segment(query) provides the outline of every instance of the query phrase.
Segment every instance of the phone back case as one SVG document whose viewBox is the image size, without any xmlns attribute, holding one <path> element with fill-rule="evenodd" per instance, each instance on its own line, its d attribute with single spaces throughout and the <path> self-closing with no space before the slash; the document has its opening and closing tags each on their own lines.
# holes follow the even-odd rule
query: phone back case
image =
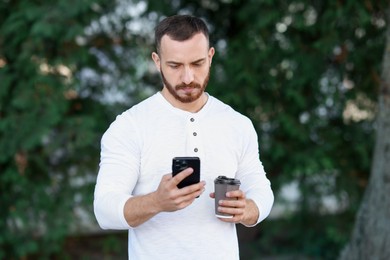
<svg viewBox="0 0 390 260">
<path fill-rule="evenodd" d="M 179 173 L 185 169 L 190 167 L 194 170 L 192 174 L 187 177 L 178 184 L 178 188 L 182 188 L 199 182 L 200 180 L 200 161 L 199 157 L 174 157 L 172 163 L 172 170 L 173 176 L 174 176 Z"/>
</svg>

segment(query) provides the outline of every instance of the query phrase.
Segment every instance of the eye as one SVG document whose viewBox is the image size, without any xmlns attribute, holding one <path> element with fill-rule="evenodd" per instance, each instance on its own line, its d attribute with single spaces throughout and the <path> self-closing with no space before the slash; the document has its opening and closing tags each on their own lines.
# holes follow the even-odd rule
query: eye
<svg viewBox="0 0 390 260">
<path fill-rule="evenodd" d="M 179 68 L 180 65 L 178 64 L 169 64 L 168 66 L 173 69 L 175 69 Z"/>
<path fill-rule="evenodd" d="M 201 62 L 197 62 L 192 64 L 192 66 L 196 67 L 200 67 L 203 66 L 204 62 L 203 61 Z"/>
</svg>

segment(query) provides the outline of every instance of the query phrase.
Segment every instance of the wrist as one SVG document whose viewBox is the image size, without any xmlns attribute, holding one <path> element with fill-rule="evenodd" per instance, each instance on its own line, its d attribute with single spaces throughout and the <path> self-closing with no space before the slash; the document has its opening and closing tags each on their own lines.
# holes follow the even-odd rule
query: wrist
<svg viewBox="0 0 390 260">
<path fill-rule="evenodd" d="M 163 211 L 162 207 L 161 209 L 161 204 L 159 202 L 159 197 L 156 191 L 149 194 L 149 202 L 150 210 L 152 214 L 157 214 Z"/>
<path fill-rule="evenodd" d="M 248 205 L 246 206 L 242 221 L 240 223 L 246 226 L 252 226 L 256 225 L 259 217 L 259 211 L 257 206 L 254 202 L 253 200 L 249 199 L 248 198 L 246 204 Z"/>
</svg>

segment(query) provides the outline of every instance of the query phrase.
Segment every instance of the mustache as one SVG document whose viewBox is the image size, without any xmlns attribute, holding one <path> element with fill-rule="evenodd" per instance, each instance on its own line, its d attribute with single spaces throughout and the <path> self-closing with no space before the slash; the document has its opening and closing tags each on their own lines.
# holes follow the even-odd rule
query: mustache
<svg viewBox="0 0 390 260">
<path fill-rule="evenodd" d="M 201 85 L 197 83 L 191 82 L 193 83 L 188 84 L 182 83 L 175 86 L 177 87 L 175 87 L 177 90 L 187 88 L 196 88 L 200 89 L 201 87 Z"/>
</svg>

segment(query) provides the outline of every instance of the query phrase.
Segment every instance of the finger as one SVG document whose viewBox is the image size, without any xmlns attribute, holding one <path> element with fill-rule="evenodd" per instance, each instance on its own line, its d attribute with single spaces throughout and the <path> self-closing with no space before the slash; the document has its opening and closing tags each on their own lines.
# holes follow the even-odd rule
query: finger
<svg viewBox="0 0 390 260">
<path fill-rule="evenodd" d="M 168 174 L 170 173 L 163 175 L 161 180 L 164 181 L 168 181 L 172 178 L 172 174 Z"/>
<path fill-rule="evenodd" d="M 245 208 L 246 206 L 246 201 L 244 200 L 220 200 L 218 203 L 220 206 L 230 208 Z"/>
<path fill-rule="evenodd" d="M 222 207 L 218 207 L 218 211 L 222 213 L 232 215 L 234 220 L 241 219 L 242 215 L 243 217 L 244 210 L 241 208 L 232 208 Z M 230 219 L 232 219 L 231 217 Z"/>
<path fill-rule="evenodd" d="M 194 184 L 178 189 L 175 191 L 177 195 L 177 196 L 182 197 L 187 196 L 198 198 L 205 190 L 205 183 L 206 182 L 202 181 L 200 183 Z"/>
<path fill-rule="evenodd" d="M 199 183 L 193 184 L 186 187 L 180 189 L 180 193 L 182 196 L 186 196 L 184 195 L 195 193 L 200 191 L 202 194 L 205 189 L 205 181 L 200 181 Z"/>
<path fill-rule="evenodd" d="M 179 209 L 186 207 L 189 205 L 198 197 L 203 193 L 205 189 L 203 188 L 204 189 L 197 190 L 188 194 L 184 195 L 179 197 L 176 202 Z M 179 191 L 182 192 L 182 189 Z"/>
<path fill-rule="evenodd" d="M 172 184 L 176 186 L 184 179 L 188 176 L 192 174 L 193 173 L 193 169 L 192 168 L 188 168 L 184 170 L 176 175 L 172 178 Z"/>
<path fill-rule="evenodd" d="M 231 198 L 239 198 L 237 199 L 245 198 L 245 195 L 243 191 L 239 190 L 233 190 L 235 191 L 230 191 L 226 193 L 226 197 Z"/>
<path fill-rule="evenodd" d="M 189 202 L 190 205 L 196 198 L 200 197 L 200 196 L 204 191 L 204 189 L 201 189 L 187 195 L 185 195 L 184 200 L 185 201 Z"/>
</svg>

